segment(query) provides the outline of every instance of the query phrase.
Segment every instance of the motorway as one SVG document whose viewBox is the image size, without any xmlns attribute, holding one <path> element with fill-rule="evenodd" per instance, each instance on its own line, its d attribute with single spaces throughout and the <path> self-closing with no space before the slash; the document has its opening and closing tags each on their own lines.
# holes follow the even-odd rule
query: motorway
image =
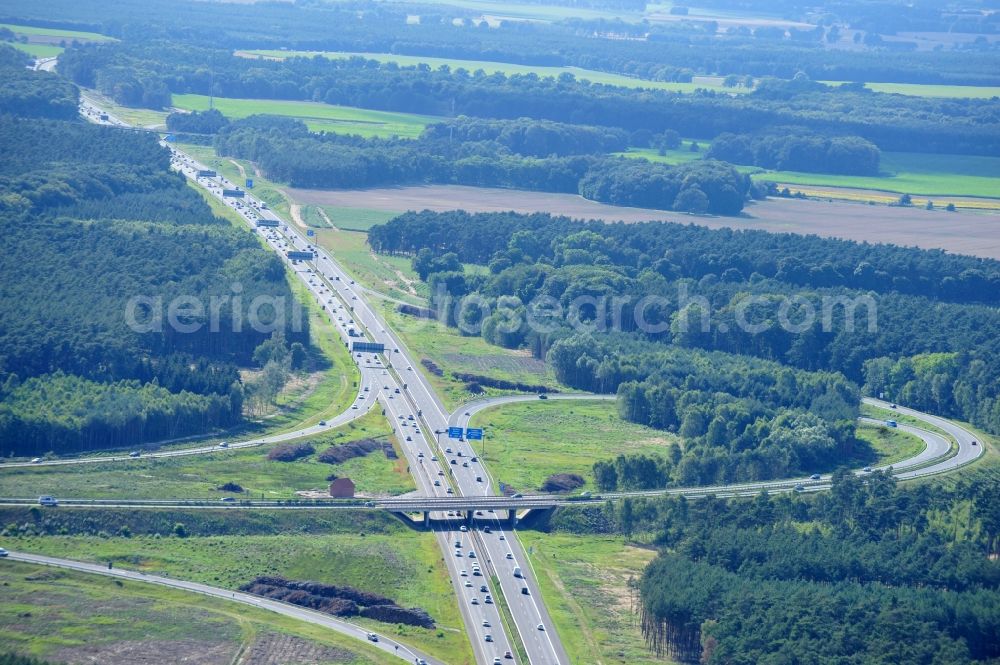
<svg viewBox="0 0 1000 665">
<path fill-rule="evenodd" d="M 453 414 L 448 414 L 402 341 L 363 297 L 364 292 L 323 248 L 314 247 L 291 225 L 280 220 L 247 193 L 242 199 L 222 196 L 222 190 L 236 187 L 221 177 L 199 178 L 196 171 L 206 168 L 173 148 L 173 165 L 241 215 L 253 229 L 257 219 L 276 219 L 280 226 L 256 229 L 264 241 L 283 257 L 328 314 L 346 343 L 361 339 L 385 344 L 386 354 L 352 354 L 362 374 L 357 398 L 350 409 L 321 425 L 270 437 L 230 444 L 230 449 L 297 438 L 343 424 L 380 403 L 392 422 L 422 496 L 378 501 L 375 506 L 399 510 L 427 505 L 431 497 L 436 519 L 453 521 L 451 527 L 437 532 L 478 663 L 512 662 L 520 660 L 494 602 L 486 602 L 502 593 L 529 663 L 544 664 L 569 663 L 541 597 L 526 556 L 514 533 L 507 532 L 493 506 L 497 506 L 493 481 L 468 441 L 439 440 L 450 424 L 464 426 L 480 410 L 508 402 L 537 400 L 536 396 L 504 397 L 469 404 Z M 920 418 L 947 432 L 958 442 L 957 454 L 947 456 L 951 444 L 935 433 L 901 424 L 900 428 L 915 432 L 928 444 L 919 456 L 895 466 L 897 478 L 907 479 L 950 470 L 976 459 L 982 452 L 971 433 L 949 421 L 900 407 L 897 411 Z M 829 488 L 829 475 L 816 480 L 798 479 L 695 488 L 673 488 L 648 492 L 610 493 L 590 500 L 595 502 L 613 498 L 681 493 L 689 497 L 753 495 L 761 491 L 787 492 L 800 485 L 802 491 L 818 491 Z M 473 527 L 463 532 L 457 515 L 447 502 L 449 497 L 468 506 L 470 499 L 481 501 L 482 511 Z M 519 507 L 566 502 L 568 498 L 542 496 L 519 499 Z M 111 116 L 102 120 L 98 110 L 83 103 L 83 113 L 93 121 L 128 126 Z M 131 459 L 126 456 L 51 461 L 40 464 L 105 462 Z M 286 255 L 288 250 L 315 251 L 314 261 L 291 262 Z M 157 456 L 203 453 L 220 450 L 215 446 L 151 454 Z M 267 502 L 242 502 L 233 508 L 275 508 Z M 608 396 L 550 396 L 550 399 L 604 398 Z M 125 502 L 112 505 L 153 507 L 150 502 Z M 351 326 L 365 335 L 362 339 L 348 334 Z M 315 508 L 323 505 L 308 504 L 283 508 Z M 865 400 L 887 408 L 887 403 Z M 475 562 L 483 574 L 475 575 Z"/>
<path fill-rule="evenodd" d="M 441 661 L 435 659 L 387 636 L 376 633 L 378 640 L 373 642 L 369 638 L 371 631 L 347 621 L 336 618 L 328 614 L 242 592 L 191 582 L 122 569 L 109 569 L 105 566 L 46 556 L 15 552 L 9 552 L 8 560 L 96 574 L 178 589 L 252 606 L 330 629 L 356 639 L 366 641 L 371 647 L 379 649 L 411 663 L 422 660 L 429 664 L 444 665 Z"/>
</svg>

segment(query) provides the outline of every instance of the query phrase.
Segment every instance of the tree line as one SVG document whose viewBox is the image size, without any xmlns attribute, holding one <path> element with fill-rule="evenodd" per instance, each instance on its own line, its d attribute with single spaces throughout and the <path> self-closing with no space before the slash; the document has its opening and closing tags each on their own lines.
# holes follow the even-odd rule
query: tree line
<svg viewBox="0 0 1000 665">
<path fill-rule="evenodd" d="M 649 534 L 662 551 L 644 572 L 638 585 L 642 630 L 650 649 L 684 662 L 751 663 L 770 661 L 895 663 L 900 662 L 986 663 L 1000 654 L 997 636 L 1000 626 L 1000 565 L 985 556 L 994 549 L 1000 522 L 993 497 L 1000 480 L 993 472 L 979 472 L 950 490 L 938 486 L 901 490 L 889 475 L 876 472 L 862 479 L 844 471 L 834 474 L 832 490 L 809 498 L 761 494 L 753 500 L 708 499 L 688 502 L 684 497 L 629 501 L 607 512 L 616 531 Z"/>
<path fill-rule="evenodd" d="M 256 349 L 271 336 L 269 327 L 285 330 L 292 345 L 309 343 L 307 321 L 296 331 L 292 312 L 259 310 L 261 327 L 254 329 L 248 318 L 251 302 L 258 296 L 273 297 L 288 306 L 292 300 L 281 260 L 261 247 L 252 234 L 214 216 L 203 198 L 169 167 L 169 156 L 152 135 L 71 121 L 0 114 L 0 213 L 12 232 L 3 234 L 0 243 L 6 260 L 0 266 L 0 280 L 6 285 L 0 294 L 0 455 L 66 452 L 186 435 L 235 424 L 243 417 L 244 391 L 237 368 L 251 364 Z M 193 298 L 203 306 L 201 313 L 180 314 L 181 323 L 201 327 L 190 334 L 174 328 L 166 318 L 172 301 L 177 297 Z M 211 331 L 211 299 L 218 298 L 217 331 Z M 139 297 L 142 303 L 130 310 L 132 297 Z M 49 115 L 43 104 L 36 115 Z"/>
<path fill-rule="evenodd" d="M 796 128 L 772 128 L 756 134 L 744 134 L 722 133 L 713 140 L 707 156 L 737 164 L 757 166 L 769 169 L 856 175 L 879 175 L 880 150 L 872 143 L 858 136 L 838 136 L 826 137 Z"/>
<path fill-rule="evenodd" d="M 369 138 L 309 133 L 305 125 L 297 120 L 256 116 L 229 124 L 216 135 L 215 142 L 217 153 L 255 161 L 270 178 L 300 187 L 359 187 L 416 183 L 441 183 L 573 193 L 604 203 L 697 213 L 738 215 L 751 191 L 751 180 L 723 162 L 703 161 L 671 166 L 639 160 L 573 153 L 598 148 L 591 139 L 604 135 L 599 128 L 579 128 L 529 120 L 480 122 L 457 121 L 459 138 L 449 137 L 451 123 L 431 127 L 419 140 Z M 517 153 L 512 146 L 522 148 L 535 127 L 552 137 L 563 136 L 561 150 L 571 152 L 568 156 L 541 157 Z"/>
<path fill-rule="evenodd" d="M 453 309 L 434 302 L 443 321 L 480 334 L 486 341 L 510 348 L 524 348 L 552 363 L 562 383 L 603 393 L 618 390 L 623 416 L 645 424 L 688 431 L 692 436 L 725 442 L 741 435 L 723 426 L 752 423 L 759 413 L 751 406 L 741 409 L 751 416 L 731 419 L 709 432 L 717 404 L 687 423 L 676 405 L 686 391 L 719 389 L 664 375 L 659 365 L 686 367 L 679 359 L 665 356 L 658 363 L 647 360 L 682 347 L 782 362 L 762 372 L 783 382 L 782 366 L 813 372 L 838 372 L 854 383 L 944 415 L 962 418 L 991 431 L 1000 431 L 1000 389 L 996 331 L 1000 318 L 994 303 L 975 303 L 995 295 L 986 285 L 997 279 L 997 262 L 930 251 L 755 231 L 714 230 L 661 222 L 628 225 L 577 221 L 545 215 L 442 213 L 407 213 L 369 231 L 369 242 L 376 251 L 411 254 L 434 294 L 442 290 L 454 298 L 477 293 L 486 308 Z M 851 392 L 840 392 L 799 407 L 840 420 L 850 417 Z M 489 266 L 489 274 L 470 274 L 444 260 L 450 253 Z M 528 307 L 540 297 L 554 300 L 563 310 L 541 318 Z M 939 290 L 919 295 L 908 293 L 912 278 L 917 285 L 934 279 Z M 907 279 L 878 281 L 873 276 L 905 265 Z M 853 440 L 834 431 L 838 454 L 850 454 Z M 573 302 L 609 303 L 618 300 L 615 308 L 590 305 L 573 313 Z M 576 318 L 593 331 L 592 338 L 579 337 Z M 768 392 L 763 384 L 738 398 Z M 815 263 L 815 269 L 804 269 L 803 260 Z M 626 391 L 622 384 L 639 382 Z"/>
<path fill-rule="evenodd" d="M 816 80 L 874 81 L 998 85 L 996 52 L 985 49 L 954 49 L 943 51 L 898 51 L 874 35 L 854 49 L 824 49 L 821 40 L 834 38 L 839 29 L 788 30 L 763 26 L 754 30 L 741 26 L 723 31 L 715 21 L 689 21 L 636 24 L 618 20 L 567 19 L 556 23 L 507 21 L 490 28 L 474 10 L 464 8 L 360 1 L 348 5 L 286 4 L 257 4 L 242 9 L 236 21 L 231 7 L 190 1 L 151 0 L 138 6 L 125 0 L 102 1 L 51 0 L 43 10 L 27 0 L 10 0 L 6 11 L 23 23 L 100 32 L 117 38 L 144 41 L 166 39 L 226 49 L 277 48 L 392 53 L 540 65 L 569 65 L 656 80 L 689 80 L 698 74 L 791 78 L 800 70 Z M 854 5 L 850 15 L 860 29 L 888 33 L 904 29 L 900 21 L 924 7 L 878 5 L 869 12 Z M 989 13 L 968 12 L 948 16 L 948 31 L 982 30 L 972 24 L 979 18 L 989 27 Z M 421 17 L 418 24 L 406 19 L 415 13 Z M 636 39 L 614 39 L 623 34 Z"/>
<path fill-rule="evenodd" d="M 568 75 L 545 79 L 533 74 L 507 76 L 476 71 L 406 67 L 361 59 L 292 58 L 282 61 L 252 60 L 224 51 L 160 42 L 81 46 L 70 49 L 59 59 L 59 71 L 81 85 L 100 87 L 113 97 L 119 80 L 129 99 L 119 94 L 118 101 L 131 104 L 145 93 L 134 88 L 147 80 L 158 107 L 163 106 L 162 91 L 219 95 L 229 97 L 309 100 L 375 109 L 447 116 L 458 114 L 476 117 L 514 119 L 522 117 L 660 133 L 669 128 L 691 137 L 710 139 L 723 132 L 749 132 L 775 126 L 798 125 L 814 131 L 861 136 L 885 150 L 994 155 L 1000 147 L 1000 128 L 992 101 L 937 99 L 875 93 L 860 86 L 802 85 L 808 79 L 764 85 L 750 94 L 737 96 L 709 91 L 689 94 L 591 84 Z"/>
</svg>

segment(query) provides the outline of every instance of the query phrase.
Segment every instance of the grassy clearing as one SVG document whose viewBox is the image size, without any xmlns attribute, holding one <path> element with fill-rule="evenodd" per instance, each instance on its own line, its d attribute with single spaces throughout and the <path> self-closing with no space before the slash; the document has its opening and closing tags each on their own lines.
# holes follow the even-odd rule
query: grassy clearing
<svg viewBox="0 0 1000 665">
<path fill-rule="evenodd" d="M 939 155 L 915 153 L 883 152 L 881 162 L 882 176 L 851 176 L 783 171 L 767 171 L 755 167 L 739 166 L 737 170 L 753 174 L 756 179 L 773 181 L 783 184 L 824 186 L 937 196 L 1000 197 L 1000 157 L 955 155 Z M 673 165 L 701 159 L 709 143 L 702 144 L 702 152 L 691 153 L 688 148 L 691 142 L 685 141 L 681 149 L 668 151 L 662 156 L 652 149 L 632 149 L 620 155 L 632 158 L 644 158 L 652 161 Z M 896 200 L 897 196 L 886 196 L 886 202 Z"/>
<path fill-rule="evenodd" d="M 324 491 L 328 484 L 327 477 L 332 474 L 349 477 L 356 483 L 359 495 L 394 495 L 412 491 L 415 487 L 388 424 L 378 411 L 374 410 L 365 416 L 323 435 L 301 439 L 312 443 L 317 453 L 293 462 L 269 461 L 267 455 L 274 445 L 188 456 L 161 458 L 146 457 L 123 463 L 106 463 L 45 467 L 12 467 L 0 474 L 0 496 L 37 496 L 40 492 L 81 498 L 184 499 L 203 499 L 217 501 L 224 496 L 277 499 L 295 498 L 295 491 L 312 490 Z M 392 441 L 399 459 L 389 461 L 381 451 L 334 465 L 318 462 L 316 456 L 328 447 L 364 438 Z M 228 482 L 238 483 L 247 491 L 241 495 L 215 489 Z"/>
<path fill-rule="evenodd" d="M 41 44 L 14 42 L 9 42 L 9 45 L 28 54 L 37 59 L 59 56 L 63 52 L 64 48 L 59 46 L 48 44 Z"/>
<path fill-rule="evenodd" d="M 913 458 L 925 448 L 924 442 L 916 435 L 893 428 L 868 424 L 862 424 L 856 430 L 857 437 L 869 443 L 877 456 L 876 464 L 881 465 L 893 464 L 905 459 Z"/>
<path fill-rule="evenodd" d="M 386 320 L 399 335 L 418 361 L 428 358 L 444 371 L 444 375 L 439 377 L 431 373 L 421 364 L 414 369 L 422 371 L 450 410 L 466 402 L 484 395 L 468 393 L 464 383 L 454 377 L 453 372 L 470 373 L 503 380 L 554 387 L 559 386 L 551 368 L 522 351 L 511 350 L 489 344 L 477 336 L 463 336 L 457 329 L 448 327 L 434 320 L 423 319 L 399 314 L 394 307 L 387 307 L 383 313 Z M 504 391 L 487 388 L 487 395 L 509 394 Z"/>
<path fill-rule="evenodd" d="M 594 463 L 628 453 L 665 454 L 668 445 L 678 440 L 673 434 L 626 422 L 620 418 L 614 401 L 540 401 L 510 404 L 483 411 L 473 417 L 473 425 L 486 429 L 485 460 L 496 479 L 518 490 L 531 491 L 538 489 L 549 475 L 557 473 L 575 473 L 587 480 L 586 489 L 593 489 L 591 469 Z"/>
<path fill-rule="evenodd" d="M 391 534 L 357 534 L 254 536 L 165 537 L 106 538 L 75 536 L 36 536 L 16 538 L 10 541 L 11 549 L 98 563 L 113 561 L 116 567 L 179 578 L 234 589 L 260 575 L 277 574 L 287 578 L 350 586 L 390 597 L 403 607 L 423 607 L 435 620 L 438 628 L 430 630 L 405 626 L 398 626 L 360 619 L 355 622 L 395 635 L 451 663 L 472 663 L 473 659 L 454 594 L 436 539 L 432 533 L 401 529 Z"/>
<path fill-rule="evenodd" d="M 357 282 L 392 298 L 415 304 L 424 304 L 429 293 L 426 284 L 420 281 L 412 269 L 410 259 L 403 257 L 374 254 L 367 244 L 367 234 L 358 232 L 326 230 L 319 229 L 316 233 L 316 241 L 331 253 L 334 257 Z"/>
<path fill-rule="evenodd" d="M 697 142 L 690 140 L 683 140 L 680 149 L 666 150 L 662 156 L 656 149 L 648 148 L 631 148 L 626 152 L 616 154 L 624 157 L 645 159 L 652 162 L 670 165 L 677 165 L 698 160 L 704 158 L 704 151 L 708 148 L 708 143 L 699 143 L 700 150 L 692 152 L 691 145 Z"/>
<path fill-rule="evenodd" d="M 397 216 L 397 212 L 365 208 L 355 208 L 332 206 L 319 206 L 324 210 L 327 216 L 337 228 L 345 230 L 362 231 L 367 232 L 373 225 L 382 224 Z"/>
<path fill-rule="evenodd" d="M 313 57 L 319 55 L 331 59 L 344 59 L 359 57 L 384 63 L 395 63 L 401 66 L 426 65 L 435 70 L 445 66 L 453 70 L 463 68 L 471 73 L 481 69 L 488 74 L 500 73 L 506 76 L 533 74 L 543 78 L 555 78 L 567 73 L 580 80 L 587 80 L 593 83 L 620 87 L 665 90 L 679 92 L 692 92 L 697 89 L 713 89 L 735 93 L 748 92 L 745 88 L 723 88 L 721 77 L 697 77 L 691 82 L 677 82 L 655 81 L 569 66 L 536 66 L 490 61 L 403 55 L 384 53 L 317 51 L 251 50 L 238 52 L 239 55 L 272 59 L 284 59 L 292 57 Z"/>
<path fill-rule="evenodd" d="M 0 23 L 0 28 L 6 28 L 19 35 L 24 35 L 28 37 L 59 39 L 83 41 L 106 42 L 118 40 L 98 33 L 89 32 L 57 29 L 53 28 L 25 26 L 13 24 L 6 24 Z"/>
<path fill-rule="evenodd" d="M 572 663 L 619 663 L 631 665 L 651 665 L 665 662 L 656 658 L 646 649 L 639 627 L 637 590 L 630 591 L 629 579 L 638 581 L 644 568 L 655 557 L 655 552 L 626 545 L 619 539 L 592 535 L 546 534 L 529 531 L 519 531 L 521 541 L 526 550 L 556 629 Z"/>
<path fill-rule="evenodd" d="M 193 593 L 140 583 L 16 562 L 3 562 L 0 568 L 4 602 L 0 604 L 0 641 L 6 648 L 44 658 L 93 662 L 152 662 L 151 657 L 162 662 L 216 663 L 234 661 L 242 650 L 261 638 L 276 635 L 294 636 L 293 648 L 307 650 L 339 663 L 391 663 L 395 659 L 346 636 L 270 612 Z"/>
<path fill-rule="evenodd" d="M 238 119 L 257 114 L 266 114 L 298 118 L 304 121 L 311 131 L 324 131 L 345 134 L 357 134 L 367 137 L 387 137 L 396 136 L 414 138 L 418 136 L 427 124 L 440 121 L 439 117 L 414 114 L 377 111 L 315 102 L 248 99 L 225 98 L 215 97 L 214 107 L 228 117 Z M 209 109 L 209 96 L 189 94 L 174 94 L 172 98 L 175 108 L 192 111 Z"/>
</svg>

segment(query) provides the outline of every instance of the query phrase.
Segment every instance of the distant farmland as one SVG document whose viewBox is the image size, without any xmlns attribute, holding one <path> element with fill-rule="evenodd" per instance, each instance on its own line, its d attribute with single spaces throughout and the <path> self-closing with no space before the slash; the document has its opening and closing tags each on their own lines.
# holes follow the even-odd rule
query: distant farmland
<svg viewBox="0 0 1000 665">
<path fill-rule="evenodd" d="M 442 121 L 439 117 L 414 114 L 377 111 L 344 106 L 331 105 L 317 102 L 227 98 L 216 97 L 213 101 L 214 107 L 229 118 L 238 119 L 257 114 L 266 114 L 298 118 L 304 121 L 311 131 L 323 131 L 344 134 L 356 134 L 368 137 L 390 137 L 394 135 L 407 138 L 417 138 L 427 124 Z M 173 105 L 179 109 L 193 111 L 208 110 L 211 98 L 204 95 L 184 94 L 174 94 Z"/>
</svg>

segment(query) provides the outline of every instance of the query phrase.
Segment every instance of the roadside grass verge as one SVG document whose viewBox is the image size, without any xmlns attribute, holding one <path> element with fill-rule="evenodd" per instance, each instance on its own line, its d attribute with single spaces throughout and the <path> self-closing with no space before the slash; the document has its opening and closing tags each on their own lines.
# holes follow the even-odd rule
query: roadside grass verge
<svg viewBox="0 0 1000 665">
<path fill-rule="evenodd" d="M 225 662 L 234 660 L 260 637 L 285 634 L 302 640 L 301 648 L 311 648 L 349 664 L 389 664 L 397 659 L 338 633 L 263 610 L 197 594 L 129 580 L 118 580 L 91 574 L 17 562 L 4 562 L 0 569 L 0 582 L 4 590 L 4 602 L 0 604 L 0 642 L 7 648 L 42 658 L 95 662 L 152 662 L 145 659 L 158 658 L 160 662 Z M 189 660 L 195 651 L 199 660 Z"/>
<path fill-rule="evenodd" d="M 267 460 L 267 453 L 279 444 L 177 457 L 159 458 L 148 457 L 122 462 L 42 467 L 11 467 L 0 472 L 0 495 L 10 497 L 29 497 L 44 493 L 65 497 L 105 499 L 204 499 L 215 502 L 225 496 L 253 499 L 296 499 L 296 491 L 313 490 L 325 492 L 330 474 L 350 478 L 356 483 L 358 493 L 365 495 L 395 495 L 411 491 L 415 486 L 388 424 L 378 411 L 373 411 L 363 417 L 322 435 L 296 440 L 311 443 L 316 453 L 291 462 Z M 337 465 L 317 461 L 318 454 L 330 446 L 367 438 L 381 442 L 392 441 L 397 453 L 397 460 L 389 460 L 380 449 Z M 231 482 L 239 485 L 246 490 L 242 493 L 221 491 L 216 488 Z"/>
<path fill-rule="evenodd" d="M 148 109 L 127 107 L 118 104 L 109 98 L 92 89 L 82 89 L 81 96 L 85 98 L 90 98 L 98 107 L 135 127 L 165 130 L 167 112 Z"/>
<path fill-rule="evenodd" d="M 442 121 L 441 117 L 397 112 L 389 112 L 326 104 L 317 102 L 215 97 L 212 103 L 223 115 L 233 119 L 240 119 L 256 114 L 266 114 L 298 118 L 305 122 L 309 129 L 316 132 L 324 131 L 342 134 L 354 134 L 366 137 L 387 137 L 417 138 L 427 124 Z M 175 108 L 191 111 L 203 111 L 209 108 L 210 98 L 204 95 L 186 94 L 174 94 L 171 99 Z"/>
<path fill-rule="evenodd" d="M 278 575 L 291 579 L 350 586 L 389 597 L 404 607 L 422 607 L 435 619 L 436 628 L 428 629 L 390 624 L 353 617 L 353 622 L 387 634 L 394 635 L 437 656 L 444 662 L 460 664 L 473 662 L 470 646 L 436 538 L 429 532 L 412 531 L 404 528 L 389 534 L 352 533 L 264 536 L 214 536 L 179 538 L 131 537 L 39 536 L 15 538 L 11 542 L 11 549 L 96 563 L 112 562 L 118 567 L 234 589 L 260 575 Z"/>
<path fill-rule="evenodd" d="M 353 231 L 336 231 L 329 229 L 317 229 L 316 234 L 316 241 L 330 252 L 333 256 L 356 281 L 368 288 L 393 298 L 413 304 L 424 305 L 429 292 L 426 283 L 420 281 L 412 269 L 410 259 L 405 257 L 374 254 L 367 244 L 367 234 Z"/>
<path fill-rule="evenodd" d="M 218 156 L 213 146 L 177 143 L 176 147 L 207 167 L 215 170 L 221 175 L 242 188 L 246 177 L 254 179 L 254 188 L 250 190 L 254 197 L 262 201 L 287 222 L 291 223 L 289 202 L 280 187 L 263 176 L 256 173 L 252 163 L 246 160 L 239 160 Z"/>
<path fill-rule="evenodd" d="M 652 665 L 663 662 L 646 649 L 639 627 L 639 591 L 630 587 L 629 581 L 638 582 L 645 567 L 656 555 L 654 551 L 624 544 L 620 538 L 592 535 L 549 534 L 521 530 L 518 535 L 527 552 L 548 610 L 572 663 L 619 663 L 631 665 Z"/>
<path fill-rule="evenodd" d="M 627 422 L 620 418 L 614 401 L 558 400 L 537 401 L 503 405 L 482 411 L 471 418 L 474 425 L 485 429 L 485 453 L 482 457 L 494 478 L 519 491 L 535 492 L 549 475 L 557 473 L 576 473 L 586 480 L 585 489 L 593 489 L 592 465 L 597 461 L 610 460 L 620 454 L 639 453 L 664 456 L 671 444 L 676 444 L 678 438 L 670 433 Z"/>
<path fill-rule="evenodd" d="M 397 333 L 412 353 L 418 364 L 413 371 L 421 371 L 438 393 L 447 408 L 453 409 L 466 402 L 485 396 L 510 394 L 510 392 L 486 387 L 485 393 L 473 394 L 466 389 L 465 383 L 454 376 L 455 372 L 477 374 L 495 379 L 554 387 L 559 385 L 551 368 L 524 351 L 507 349 L 489 344 L 479 336 L 465 336 L 457 329 L 449 327 L 437 321 L 400 314 L 392 303 L 387 303 L 383 313 L 386 321 Z M 428 359 L 444 372 L 442 377 L 432 373 L 421 363 L 421 359 Z"/>
</svg>

